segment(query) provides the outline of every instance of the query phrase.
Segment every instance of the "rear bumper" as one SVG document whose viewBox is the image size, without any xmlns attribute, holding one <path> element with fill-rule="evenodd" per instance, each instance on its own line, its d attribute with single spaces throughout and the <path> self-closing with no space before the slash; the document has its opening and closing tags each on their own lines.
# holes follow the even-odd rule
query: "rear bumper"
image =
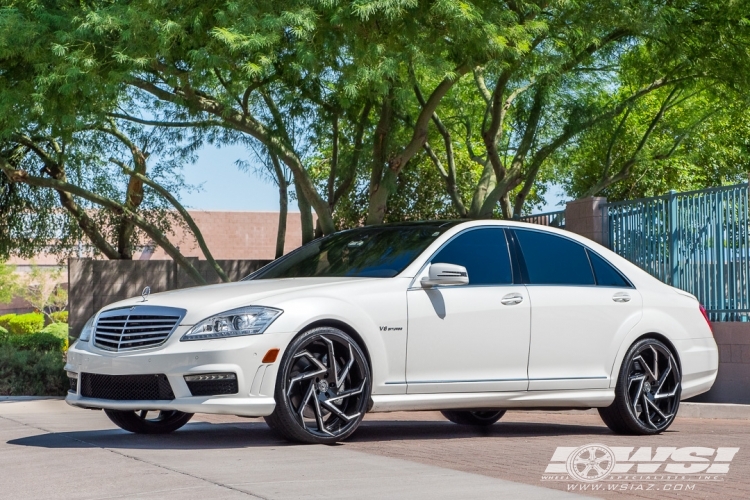
<svg viewBox="0 0 750 500">
<path fill-rule="evenodd" d="M 682 370 L 682 388 L 681 399 L 687 399 L 708 391 L 713 385 L 717 376 L 719 361 L 718 348 L 713 337 L 683 340 L 674 342 L 679 353 Z"/>
</svg>

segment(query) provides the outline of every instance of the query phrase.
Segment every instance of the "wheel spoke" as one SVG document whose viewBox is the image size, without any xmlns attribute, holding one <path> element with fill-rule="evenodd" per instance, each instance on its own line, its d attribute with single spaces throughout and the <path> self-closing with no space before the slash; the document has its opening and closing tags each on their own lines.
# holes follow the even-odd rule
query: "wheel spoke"
<svg viewBox="0 0 750 500">
<path fill-rule="evenodd" d="M 648 405 L 649 405 L 656 411 L 659 416 L 666 420 L 670 419 L 672 415 L 673 414 L 667 415 L 666 415 L 660 410 L 656 404 L 647 399 L 646 401 Z"/>
<path fill-rule="evenodd" d="M 642 375 L 638 377 L 634 377 L 631 379 L 631 383 L 637 381 L 639 384 L 637 391 L 632 403 L 634 411 L 636 409 L 638 402 L 639 398 L 640 398 L 643 391 L 643 387 L 646 377 Z"/>
<path fill-rule="evenodd" d="M 334 346 L 332 341 L 326 337 L 322 337 L 322 340 L 327 344 L 328 356 L 328 367 L 329 371 L 333 369 L 333 380 L 338 380 L 338 369 L 334 352 Z"/>
<path fill-rule="evenodd" d="M 634 358 L 633 357 L 633 361 L 638 361 L 652 379 L 652 380 L 656 380 L 658 379 L 654 373 L 646 362 L 644 358 L 640 354 Z"/>
<path fill-rule="evenodd" d="M 289 386 L 287 391 L 287 395 L 290 395 L 293 388 L 296 383 L 325 373 L 327 369 L 320 361 L 307 351 L 305 350 L 295 355 L 294 359 L 304 357 L 310 360 L 313 364 L 317 366 L 319 370 L 305 372 L 292 378 L 289 383 Z"/>
<path fill-rule="evenodd" d="M 313 396 L 314 411 L 318 429 L 319 431 L 332 436 L 334 435 L 325 427 L 319 401 L 317 397 Z M 315 387 L 313 386 L 316 385 L 311 383 L 311 387 Z M 315 391 L 315 389 L 312 390 Z"/>
<path fill-rule="evenodd" d="M 654 367 L 652 372 L 651 373 L 653 376 L 655 381 L 660 379 L 659 378 L 659 370 L 658 357 L 658 353 L 654 346 L 652 345 L 650 346 L 649 346 L 653 354 L 654 362 Z"/>
<path fill-rule="evenodd" d="M 657 427 L 652 421 L 648 406 L 649 406 L 649 401 L 645 393 L 642 397 L 643 401 L 642 406 L 643 413 L 645 413 L 646 419 L 649 425 L 656 429 Z"/>
<path fill-rule="evenodd" d="M 351 344 L 349 346 L 349 354 L 350 356 L 349 361 L 344 368 L 341 373 L 336 379 L 336 385 L 337 389 L 341 388 L 347 375 L 348 375 L 355 361 L 353 352 Z"/>
<path fill-rule="evenodd" d="M 314 383 L 310 383 L 305 395 L 301 401 L 299 406 L 296 411 L 299 417 L 302 424 L 303 428 L 306 428 L 306 426 L 303 413 L 305 408 L 309 402 L 310 398 L 314 396 Z"/>
</svg>

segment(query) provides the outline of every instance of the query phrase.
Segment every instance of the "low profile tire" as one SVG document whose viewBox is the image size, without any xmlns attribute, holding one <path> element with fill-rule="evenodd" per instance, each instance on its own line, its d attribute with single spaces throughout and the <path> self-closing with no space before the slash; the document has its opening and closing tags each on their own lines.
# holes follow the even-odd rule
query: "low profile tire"
<svg viewBox="0 0 750 500">
<path fill-rule="evenodd" d="M 287 440 L 304 443 L 330 444 L 346 439 L 356 430 L 367 410 L 371 391 L 371 380 L 369 367 L 361 349 L 349 335 L 338 329 L 330 327 L 320 327 L 305 332 L 292 341 L 281 360 L 276 383 L 275 394 L 276 407 L 273 413 L 264 418 L 273 431 Z"/>
<path fill-rule="evenodd" d="M 445 411 L 441 411 L 442 415 L 450 421 L 459 425 L 488 426 L 492 425 L 498 421 L 506 412 L 505 410 L 489 410 L 467 411 L 461 411 L 447 410 Z"/>
<path fill-rule="evenodd" d="M 122 429 L 133 433 L 142 434 L 165 434 L 170 433 L 184 426 L 193 417 L 193 413 L 185 413 L 177 411 L 131 411 L 109 410 L 105 409 L 104 411 L 111 421 L 116 425 Z"/>
<path fill-rule="evenodd" d="M 645 339 L 635 343 L 629 350 L 623 361 L 615 390 L 615 399 L 609 407 L 597 409 L 605 424 L 615 433 L 622 434 L 653 435 L 665 431 L 673 422 L 679 407 L 681 392 L 681 376 L 679 366 L 670 348 L 660 341 L 653 339 Z"/>
</svg>

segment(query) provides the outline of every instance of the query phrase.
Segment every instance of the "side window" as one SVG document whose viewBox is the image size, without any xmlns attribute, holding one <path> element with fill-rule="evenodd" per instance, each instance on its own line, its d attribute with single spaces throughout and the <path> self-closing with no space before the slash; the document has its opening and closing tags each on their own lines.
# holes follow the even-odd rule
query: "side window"
<svg viewBox="0 0 750 500">
<path fill-rule="evenodd" d="M 504 231 L 499 228 L 482 228 L 469 230 L 459 235 L 451 241 L 430 260 L 436 263 L 448 263 L 464 266 L 468 272 L 470 285 L 483 285 L 506 284 L 512 283 L 512 275 L 508 249 Z"/>
<path fill-rule="evenodd" d="M 615 268 L 601 257 L 595 253 L 587 250 L 596 278 L 596 282 L 598 286 L 620 287 L 625 287 L 629 288 L 631 286 Z"/>
<path fill-rule="evenodd" d="M 515 230 L 523 255 L 530 284 L 539 285 L 594 285 L 595 281 L 585 248 L 581 245 L 571 240 L 555 235 L 539 231 Z"/>
</svg>

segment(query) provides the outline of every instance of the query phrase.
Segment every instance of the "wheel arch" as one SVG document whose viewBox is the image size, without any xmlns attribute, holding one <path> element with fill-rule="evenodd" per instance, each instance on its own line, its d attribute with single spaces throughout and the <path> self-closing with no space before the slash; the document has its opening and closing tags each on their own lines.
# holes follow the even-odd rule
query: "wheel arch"
<svg viewBox="0 0 750 500">
<path fill-rule="evenodd" d="M 654 331 L 639 334 L 628 343 L 623 342 L 612 369 L 611 377 L 610 388 L 616 387 L 624 358 L 629 349 L 638 342 L 645 339 L 652 339 L 663 343 L 670 349 L 678 365 L 681 376 L 683 371 L 679 351 L 669 337 L 661 333 Z"/>
<path fill-rule="evenodd" d="M 371 357 L 368 347 L 364 339 L 355 328 L 343 321 L 334 319 L 318 319 L 308 324 L 301 328 L 295 338 L 314 328 L 323 327 L 331 327 L 339 329 L 351 336 L 357 343 L 363 352 L 371 374 L 373 369 Z"/>
</svg>

